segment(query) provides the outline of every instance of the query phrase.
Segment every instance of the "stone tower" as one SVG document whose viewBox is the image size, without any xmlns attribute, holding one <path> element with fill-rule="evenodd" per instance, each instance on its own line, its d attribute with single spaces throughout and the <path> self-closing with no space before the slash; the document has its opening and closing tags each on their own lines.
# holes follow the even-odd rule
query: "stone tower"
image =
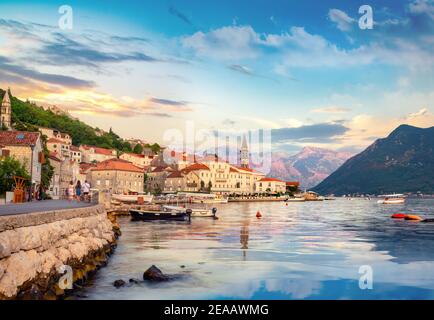
<svg viewBox="0 0 434 320">
<path fill-rule="evenodd" d="M 240 155 L 239 159 L 241 167 L 246 168 L 250 167 L 249 166 L 249 150 L 248 148 L 246 135 L 244 135 L 243 138 L 242 145 L 240 151 Z"/>
<path fill-rule="evenodd" d="M 0 106 L 0 127 L 6 127 L 7 129 L 11 129 L 11 115 L 12 111 L 11 110 L 11 102 L 9 92 L 11 90 L 7 89 L 5 93 L 1 103 Z"/>
</svg>

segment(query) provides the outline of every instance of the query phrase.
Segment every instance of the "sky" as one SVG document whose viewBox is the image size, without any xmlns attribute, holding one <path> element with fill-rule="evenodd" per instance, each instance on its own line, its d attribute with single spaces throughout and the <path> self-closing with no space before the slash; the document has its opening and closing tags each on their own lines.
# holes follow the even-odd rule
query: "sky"
<svg viewBox="0 0 434 320">
<path fill-rule="evenodd" d="M 97 0 L 93 1 L 70 0 L 54 1 L 1 0 L 0 5 L 0 88 L 10 87 L 15 96 L 42 104 L 62 106 L 74 116 L 94 126 L 107 130 L 111 127 L 124 138 L 140 138 L 150 142 L 169 143 L 166 138 L 171 129 L 184 133 L 191 127 L 232 132 L 263 129 L 271 132 L 272 149 L 292 153 L 307 145 L 342 151 L 358 152 L 380 137 L 384 137 L 402 123 L 425 127 L 434 126 L 434 0 L 322 1 L 257 0 L 219 1 L 184 0 L 140 1 Z M 373 29 L 360 29 L 359 19 L 364 15 L 358 11 L 362 5 L 370 5 L 373 15 Z M 67 4 L 72 10 L 71 28 L 61 28 L 59 23 L 66 13 L 58 8 Z"/>
</svg>

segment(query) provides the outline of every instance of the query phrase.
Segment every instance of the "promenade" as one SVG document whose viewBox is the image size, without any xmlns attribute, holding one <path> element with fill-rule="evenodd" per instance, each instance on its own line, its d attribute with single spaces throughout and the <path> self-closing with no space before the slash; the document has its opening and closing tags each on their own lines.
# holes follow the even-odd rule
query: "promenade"
<svg viewBox="0 0 434 320">
<path fill-rule="evenodd" d="M 77 203 L 76 201 L 70 202 L 66 200 L 47 200 L 45 201 L 35 201 L 17 204 L 0 205 L 0 216 L 24 214 L 42 212 L 59 210 L 79 208 L 89 207 L 95 204 L 85 202 L 81 202 Z"/>
</svg>

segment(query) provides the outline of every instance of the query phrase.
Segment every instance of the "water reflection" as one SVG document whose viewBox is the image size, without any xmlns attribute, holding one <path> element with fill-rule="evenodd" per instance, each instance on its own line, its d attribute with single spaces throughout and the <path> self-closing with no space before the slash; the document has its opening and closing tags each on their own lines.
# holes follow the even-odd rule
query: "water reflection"
<svg viewBox="0 0 434 320">
<path fill-rule="evenodd" d="M 282 203 L 236 203 L 219 206 L 220 220 L 194 219 L 191 224 L 168 222 L 132 222 L 127 218 L 120 219 L 123 234 L 109 265 L 97 274 L 94 285 L 84 290 L 88 298 L 145 299 L 236 299 L 400 299 L 407 298 L 434 299 L 434 225 L 392 220 L 389 215 L 398 212 L 416 213 L 430 218 L 434 200 L 411 200 L 404 206 L 393 207 L 377 205 L 375 201 L 355 200 L 338 200 L 317 203 L 293 203 L 287 206 Z M 111 284 L 116 279 L 140 278 L 144 270 L 154 263 L 167 273 L 183 273 L 188 276 L 184 280 L 150 287 L 142 284 L 120 289 L 113 288 Z M 360 265 L 371 265 L 374 271 L 374 289 L 362 291 L 358 285 Z M 259 209 L 263 219 L 256 219 L 255 215 Z"/>
</svg>

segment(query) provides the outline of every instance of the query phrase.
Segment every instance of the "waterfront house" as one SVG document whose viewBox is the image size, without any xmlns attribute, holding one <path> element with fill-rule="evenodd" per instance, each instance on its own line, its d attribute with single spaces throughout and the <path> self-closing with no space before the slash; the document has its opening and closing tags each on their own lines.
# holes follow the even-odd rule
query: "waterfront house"
<svg viewBox="0 0 434 320">
<path fill-rule="evenodd" d="M 43 148 L 41 138 L 41 134 L 38 132 L 10 131 L 0 131 L 0 145 L 3 145 L 2 154 L 15 158 L 22 163 L 31 177 L 32 183 L 38 185 L 41 181 L 41 177 L 42 165 L 45 161 L 43 153 Z"/>
<path fill-rule="evenodd" d="M 78 162 L 73 160 L 69 157 L 64 157 L 54 152 L 50 152 L 49 157 L 49 161 L 53 168 L 53 176 L 50 182 L 50 185 L 47 193 L 54 199 L 60 199 L 66 197 L 68 187 L 71 181 L 75 185 L 79 179 L 82 183 L 83 181 L 80 175 L 80 166 Z"/>
<path fill-rule="evenodd" d="M 286 191 L 286 182 L 283 181 L 278 179 L 266 177 L 259 180 L 255 183 L 255 189 L 257 193 L 267 193 L 271 194 L 280 193 L 285 193 Z"/>
<path fill-rule="evenodd" d="M 131 192 L 143 192 L 144 173 L 142 169 L 127 161 L 120 159 L 109 159 L 96 164 L 95 166 L 90 168 L 87 181 L 90 181 L 92 188 L 95 188 L 99 190 L 106 190 L 110 192 L 119 194 Z"/>
</svg>

